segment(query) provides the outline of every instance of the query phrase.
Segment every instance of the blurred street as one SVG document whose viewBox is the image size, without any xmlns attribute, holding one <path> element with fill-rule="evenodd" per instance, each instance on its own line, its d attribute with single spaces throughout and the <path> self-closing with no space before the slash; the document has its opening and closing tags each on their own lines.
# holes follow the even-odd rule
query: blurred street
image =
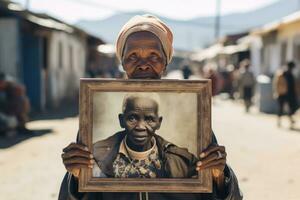
<svg viewBox="0 0 300 200">
<path fill-rule="evenodd" d="M 220 145 L 225 145 L 228 163 L 236 173 L 245 200 L 300 200 L 300 29 L 300 0 L 224 0 L 202 1 L 193 0 L 172 2 L 153 0 L 146 4 L 138 0 L 116 1 L 86 0 L 0 0 L 0 196 L 0 200 L 58 200 L 59 189 L 66 170 L 61 158 L 63 148 L 75 141 L 79 125 L 78 114 L 78 97 L 83 94 L 94 95 L 81 90 L 80 78 L 101 79 L 134 79 L 138 78 L 192 80 L 211 79 L 212 109 L 212 127 Z M 194 107 L 188 110 L 186 105 L 179 101 L 178 105 L 168 107 L 167 111 L 181 107 L 189 117 L 182 117 L 195 124 L 190 110 L 195 111 Z M 165 117 L 173 122 L 171 125 L 179 134 L 184 133 L 194 136 L 187 128 L 190 123 L 185 123 L 180 131 L 174 124 L 181 120 Z M 160 171 L 158 167 L 152 168 L 147 164 L 136 167 L 139 172 L 145 167 L 149 169 L 145 172 Z M 103 110 L 119 105 L 99 95 L 99 101 L 112 103 Z M 95 130 L 100 130 L 109 134 L 98 121 L 93 120 Z M 74 162 L 66 161 L 73 152 L 67 151 L 64 157 L 66 166 Z M 137 149 L 146 149 L 146 145 L 134 144 Z M 127 110 L 127 99 L 123 105 L 124 115 Z M 175 135 L 173 130 L 168 129 L 164 133 Z M 110 129 L 112 119 L 107 118 L 109 123 L 105 122 Z M 185 140 L 186 145 L 193 146 L 191 142 Z M 171 116 L 184 116 L 173 112 Z M 126 176 L 134 173 L 126 171 Z M 281 121 L 277 119 L 277 115 L 282 117 Z M 125 168 L 132 163 L 125 163 Z"/>
<path fill-rule="evenodd" d="M 65 172 L 64 166 L 61 161 L 61 152 L 64 147 L 71 142 L 75 141 L 76 135 L 78 128 L 78 117 L 73 117 L 63 118 L 60 116 L 55 120 L 53 115 L 49 119 L 45 119 L 42 115 L 43 120 L 38 120 L 28 123 L 28 129 L 35 130 L 38 134 L 42 130 L 51 130 L 51 132 L 38 136 L 30 138 L 8 148 L 3 148 L 1 144 L 6 142 L 4 141 L 1 142 L 0 151 L 0 169 L 1 173 L 0 184 L 0 199 L 11 200 L 15 199 L 32 200 L 44 200 L 57 199 L 60 185 Z M 8 140 L 2 138 L 0 140 Z"/>
<path fill-rule="evenodd" d="M 220 144 L 226 145 L 228 156 L 228 162 L 234 169 L 239 179 L 240 186 L 244 194 L 244 199 L 249 200 L 296 200 L 300 199 L 299 185 L 300 183 L 300 174 L 299 170 L 300 160 L 300 117 L 298 113 L 297 118 L 296 129 L 291 132 L 288 128 L 288 120 L 284 121 L 283 128 L 278 129 L 276 125 L 276 116 L 261 114 L 254 110 L 249 114 L 245 114 L 243 106 L 238 103 L 219 99 L 215 99 L 213 105 L 213 127 Z M 21 199 L 26 200 L 46 200 L 57 199 L 60 184 L 65 171 L 60 158 L 62 148 L 71 142 L 75 140 L 78 127 L 78 117 L 72 117 L 62 118 L 59 115 L 60 119 L 48 119 L 32 121 L 27 125 L 30 129 L 39 131 L 44 130 L 49 130 L 47 133 L 38 135 L 11 146 L 8 148 L 1 146 L 0 151 L 0 169 L 1 173 L 0 186 L 0 199 L 11 200 Z"/>
<path fill-rule="evenodd" d="M 228 153 L 228 162 L 234 170 L 239 180 L 240 187 L 244 195 L 244 200 L 296 200 L 300 199 L 299 185 L 300 183 L 300 171 L 299 173 L 300 157 L 299 155 L 300 151 L 300 118 L 298 114 L 296 119 L 297 123 L 293 131 L 289 130 L 289 124 L 286 117 L 281 129 L 277 128 L 275 115 L 266 115 L 254 110 L 250 114 L 246 114 L 243 106 L 229 101 L 216 101 L 213 105 L 213 127 L 218 139 L 219 144 L 225 145 Z"/>
</svg>

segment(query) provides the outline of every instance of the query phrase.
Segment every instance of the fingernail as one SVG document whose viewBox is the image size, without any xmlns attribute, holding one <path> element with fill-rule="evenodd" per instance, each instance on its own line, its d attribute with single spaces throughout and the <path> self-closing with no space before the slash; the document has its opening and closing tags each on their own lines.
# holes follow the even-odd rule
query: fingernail
<svg viewBox="0 0 300 200">
<path fill-rule="evenodd" d="M 88 156 L 91 158 L 93 158 L 93 155 L 91 154 Z"/>
<path fill-rule="evenodd" d="M 201 166 L 202 164 L 202 162 L 200 160 L 197 164 L 197 166 Z"/>
<path fill-rule="evenodd" d="M 90 168 L 93 168 L 93 166 L 91 165 L 87 166 Z"/>
<path fill-rule="evenodd" d="M 197 166 L 196 171 L 199 171 L 201 169 L 198 167 Z"/>
<path fill-rule="evenodd" d="M 83 148 L 87 151 L 89 150 L 88 147 Z"/>
<path fill-rule="evenodd" d="M 200 156 L 202 159 L 205 155 L 205 153 L 201 153 Z"/>
<path fill-rule="evenodd" d="M 94 162 L 94 160 L 90 160 L 90 163 L 93 164 Z"/>
</svg>

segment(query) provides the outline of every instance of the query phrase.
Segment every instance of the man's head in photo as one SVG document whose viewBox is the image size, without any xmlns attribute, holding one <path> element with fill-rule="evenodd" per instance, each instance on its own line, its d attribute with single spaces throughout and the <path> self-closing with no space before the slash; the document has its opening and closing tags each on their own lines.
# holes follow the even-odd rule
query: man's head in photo
<svg viewBox="0 0 300 200">
<path fill-rule="evenodd" d="M 142 94 L 126 95 L 123 101 L 122 112 L 119 116 L 120 126 L 125 129 L 127 136 L 128 142 L 132 145 L 136 146 L 137 149 L 141 149 L 144 146 L 148 145 L 151 141 L 152 136 L 154 135 L 156 130 L 160 129 L 162 118 L 159 114 L 159 98 L 157 94 Z"/>
</svg>

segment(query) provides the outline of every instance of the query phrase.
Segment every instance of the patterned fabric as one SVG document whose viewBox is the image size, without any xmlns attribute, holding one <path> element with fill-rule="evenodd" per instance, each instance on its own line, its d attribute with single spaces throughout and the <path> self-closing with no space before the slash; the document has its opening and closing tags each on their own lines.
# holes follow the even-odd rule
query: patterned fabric
<svg viewBox="0 0 300 200">
<path fill-rule="evenodd" d="M 119 152 L 114 162 L 113 163 L 113 168 L 114 174 L 116 178 L 156 178 L 163 177 L 162 162 L 160 158 L 159 157 L 158 149 L 155 142 L 155 139 L 153 138 L 154 142 L 153 146 L 150 150 L 150 151 L 145 154 L 145 152 L 140 152 L 145 155 L 144 158 L 137 156 L 136 155 L 134 160 L 128 155 L 132 155 L 133 150 L 130 150 L 125 141 L 126 141 L 126 137 L 125 137 L 120 146 Z"/>
</svg>

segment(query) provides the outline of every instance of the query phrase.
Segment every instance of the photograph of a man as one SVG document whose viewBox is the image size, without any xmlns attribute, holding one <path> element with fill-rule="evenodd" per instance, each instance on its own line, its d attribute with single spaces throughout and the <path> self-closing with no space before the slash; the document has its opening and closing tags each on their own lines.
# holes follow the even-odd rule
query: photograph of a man
<svg viewBox="0 0 300 200">
<path fill-rule="evenodd" d="M 145 94 L 136 94 L 126 95 L 123 100 L 122 111 L 119 115 L 119 124 L 124 130 L 116 133 L 104 140 L 98 141 L 94 144 L 94 157 L 95 161 L 93 169 L 93 177 L 99 177 L 134 178 L 189 178 L 196 175 L 196 158 L 193 154 L 189 153 L 187 149 L 179 147 L 167 141 L 156 133 L 163 121 L 163 117 L 159 115 L 159 97 L 149 95 Z"/>
</svg>

